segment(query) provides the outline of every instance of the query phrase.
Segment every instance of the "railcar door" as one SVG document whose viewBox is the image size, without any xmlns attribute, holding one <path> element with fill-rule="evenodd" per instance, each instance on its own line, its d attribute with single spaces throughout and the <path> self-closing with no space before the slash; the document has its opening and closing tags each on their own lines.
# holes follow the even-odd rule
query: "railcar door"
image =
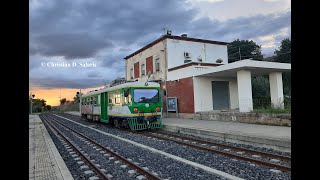
<svg viewBox="0 0 320 180">
<path fill-rule="evenodd" d="M 108 123 L 109 123 L 108 108 L 108 103 L 109 105 L 108 98 L 108 94 L 109 93 L 105 92 L 101 94 L 101 122 Z"/>
</svg>

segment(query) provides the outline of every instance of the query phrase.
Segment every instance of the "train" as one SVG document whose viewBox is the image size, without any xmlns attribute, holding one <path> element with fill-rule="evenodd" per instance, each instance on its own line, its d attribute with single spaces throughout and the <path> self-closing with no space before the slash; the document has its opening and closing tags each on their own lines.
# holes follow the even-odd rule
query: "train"
<svg viewBox="0 0 320 180">
<path fill-rule="evenodd" d="M 135 131 L 149 129 L 158 129 L 162 128 L 162 98 L 160 88 L 160 84 L 155 82 L 128 82 L 110 87 L 108 87 L 98 90 L 91 91 L 85 94 L 80 96 L 80 109 L 81 117 L 91 121 L 98 121 L 113 125 L 118 128 L 126 128 Z"/>
</svg>

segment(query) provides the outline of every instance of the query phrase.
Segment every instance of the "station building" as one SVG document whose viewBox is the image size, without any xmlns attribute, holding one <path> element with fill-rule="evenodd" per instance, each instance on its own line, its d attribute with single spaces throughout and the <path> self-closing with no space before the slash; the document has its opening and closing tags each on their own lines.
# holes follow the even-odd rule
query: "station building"
<svg viewBox="0 0 320 180">
<path fill-rule="evenodd" d="M 269 75 L 271 101 L 272 105 L 280 108 L 284 108 L 284 103 L 282 77 L 282 72 L 291 71 L 291 64 L 251 60 L 247 59 L 231 63 L 228 63 L 227 43 L 218 41 L 207 40 L 203 39 L 191 38 L 185 34 L 178 36 L 166 34 L 124 58 L 126 66 L 126 81 L 152 81 L 160 83 L 163 91 L 163 112 L 166 112 L 167 101 L 167 97 L 176 97 L 178 102 L 178 107 L 179 117 L 192 118 L 195 113 L 213 110 L 233 110 L 241 112 L 249 112 L 253 110 L 251 77 L 262 75 Z"/>
</svg>

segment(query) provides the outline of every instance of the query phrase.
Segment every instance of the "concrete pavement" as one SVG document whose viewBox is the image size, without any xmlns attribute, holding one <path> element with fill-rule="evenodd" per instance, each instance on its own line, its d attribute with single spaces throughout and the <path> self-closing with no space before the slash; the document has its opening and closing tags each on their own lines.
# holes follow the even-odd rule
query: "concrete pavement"
<svg viewBox="0 0 320 180">
<path fill-rule="evenodd" d="M 257 146 L 260 147 L 272 148 L 280 151 L 291 152 L 291 127 L 253 124 L 234 122 L 223 121 L 205 120 L 199 120 L 176 118 L 163 118 L 164 129 L 170 131 L 178 132 L 188 134 L 197 135 L 197 136 L 221 140 L 228 142 L 239 143 Z M 80 116 L 79 112 L 67 112 L 67 113 Z"/>
<path fill-rule="evenodd" d="M 45 127 L 38 115 L 29 115 L 29 180 L 74 180 L 57 149 Z"/>
</svg>

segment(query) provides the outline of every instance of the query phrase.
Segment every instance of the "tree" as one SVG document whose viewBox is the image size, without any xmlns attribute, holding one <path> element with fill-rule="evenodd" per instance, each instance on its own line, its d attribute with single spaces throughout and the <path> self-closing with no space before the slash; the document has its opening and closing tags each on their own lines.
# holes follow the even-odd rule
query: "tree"
<svg viewBox="0 0 320 180">
<path fill-rule="evenodd" d="M 42 112 L 44 109 L 46 105 L 46 101 L 43 99 L 42 99 L 36 98 L 38 99 L 33 99 L 32 102 L 32 112 Z"/>
<path fill-rule="evenodd" d="M 49 111 L 51 110 L 51 105 L 46 105 L 45 109 Z"/>
<path fill-rule="evenodd" d="M 274 61 L 274 56 L 269 56 L 271 57 L 266 57 L 262 60 L 265 61 L 274 62 L 275 60 Z"/>
<path fill-rule="evenodd" d="M 253 104 L 254 108 L 270 107 L 271 103 L 270 94 L 270 86 L 269 82 L 268 75 L 262 75 L 264 76 L 260 76 L 252 77 L 252 92 Z"/>
<path fill-rule="evenodd" d="M 241 60 L 243 59 L 247 59 L 252 58 L 255 60 L 263 60 L 263 56 L 261 52 L 261 46 L 257 45 L 254 41 L 250 40 L 240 40 L 238 39 L 228 44 L 228 59 L 229 63 L 231 63 L 240 60 L 240 56 L 241 54 Z M 239 52 L 239 47 L 240 49 L 240 54 Z"/>
<path fill-rule="evenodd" d="M 80 102 L 80 96 L 84 95 L 82 94 L 84 93 L 77 92 L 77 93 L 73 98 L 73 103 L 75 104 L 79 104 Z"/>
<path fill-rule="evenodd" d="M 275 60 L 276 62 L 285 63 L 291 63 L 291 40 L 289 38 L 285 38 L 287 39 L 282 40 L 281 45 L 279 48 L 279 50 L 275 50 L 274 55 L 275 53 Z"/>
<path fill-rule="evenodd" d="M 283 39 L 279 48 L 279 50 L 276 49 L 274 52 L 275 55 L 274 58 L 276 62 L 285 63 L 291 63 L 291 40 L 288 38 L 284 39 Z M 285 72 L 282 74 L 283 80 L 283 87 L 284 95 L 291 97 L 291 72 Z"/>
<path fill-rule="evenodd" d="M 66 103 L 66 98 L 64 98 L 60 100 L 60 105 L 62 105 Z"/>
<path fill-rule="evenodd" d="M 252 93 L 253 98 L 264 97 L 270 97 L 270 87 L 269 80 L 267 75 L 263 75 L 265 76 L 257 76 L 252 78 Z"/>
<path fill-rule="evenodd" d="M 118 85 L 126 82 L 126 79 L 123 77 L 118 77 L 118 78 L 112 81 L 110 85 L 110 87 Z"/>
</svg>

